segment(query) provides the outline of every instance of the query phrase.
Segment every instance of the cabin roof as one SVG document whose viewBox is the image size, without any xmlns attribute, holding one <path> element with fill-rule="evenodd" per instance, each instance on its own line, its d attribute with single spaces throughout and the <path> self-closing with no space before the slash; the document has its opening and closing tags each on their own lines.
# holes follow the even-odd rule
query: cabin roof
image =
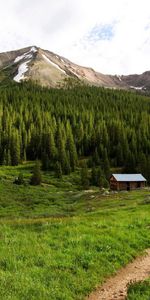
<svg viewBox="0 0 150 300">
<path fill-rule="evenodd" d="M 146 180 L 143 176 L 142 174 L 112 174 L 112 175 L 117 181 L 128 182 L 137 182 L 146 181 Z"/>
</svg>

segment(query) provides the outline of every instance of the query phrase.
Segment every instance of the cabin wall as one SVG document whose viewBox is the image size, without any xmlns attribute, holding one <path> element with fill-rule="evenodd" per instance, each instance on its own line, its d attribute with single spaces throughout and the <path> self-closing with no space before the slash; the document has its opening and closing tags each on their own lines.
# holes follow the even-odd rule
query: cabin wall
<svg viewBox="0 0 150 300">
<path fill-rule="evenodd" d="M 119 190 L 119 187 L 118 183 L 114 177 L 112 176 L 110 179 L 110 189 L 115 190 Z"/>
<path fill-rule="evenodd" d="M 122 189 L 131 190 L 137 189 L 145 187 L 145 182 L 130 182 L 128 183 L 124 183 L 123 187 L 125 188 Z M 126 186 L 126 188 L 124 187 Z"/>
<path fill-rule="evenodd" d="M 118 182 L 119 190 L 127 190 L 127 183 L 125 182 Z"/>
<path fill-rule="evenodd" d="M 111 178 L 110 181 L 110 189 L 115 190 L 132 190 L 140 188 L 144 188 L 145 186 L 145 182 L 118 182 L 113 178 Z"/>
</svg>

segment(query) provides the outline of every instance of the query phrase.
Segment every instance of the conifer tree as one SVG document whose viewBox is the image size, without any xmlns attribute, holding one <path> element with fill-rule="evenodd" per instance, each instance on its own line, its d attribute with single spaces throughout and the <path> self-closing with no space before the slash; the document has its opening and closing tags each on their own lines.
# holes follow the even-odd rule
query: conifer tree
<svg viewBox="0 0 150 300">
<path fill-rule="evenodd" d="M 95 186 L 97 185 L 97 171 L 95 166 L 92 167 L 91 176 L 91 184 Z"/>
<path fill-rule="evenodd" d="M 70 157 L 67 154 L 65 146 L 65 141 L 63 140 L 62 133 L 59 127 L 58 132 L 57 140 L 58 150 L 58 158 L 61 165 L 62 170 L 64 174 L 70 174 L 71 170 L 70 165 L 70 160 L 69 162 Z"/>
<path fill-rule="evenodd" d="M 57 161 L 55 167 L 55 176 L 60 179 L 62 178 L 62 170 L 61 165 L 59 161 Z"/>
<path fill-rule="evenodd" d="M 133 155 L 130 151 L 126 161 L 124 171 L 126 173 L 136 173 L 136 165 L 135 158 L 134 153 Z"/>
<path fill-rule="evenodd" d="M 20 148 L 19 137 L 17 133 L 15 135 L 15 132 L 12 136 L 11 141 L 11 147 L 10 151 L 11 157 L 11 162 L 12 166 L 15 166 L 19 164 L 20 158 Z"/>
<path fill-rule="evenodd" d="M 96 148 L 93 156 L 93 160 L 94 164 L 98 166 L 100 163 L 100 159 L 97 148 Z"/>
<path fill-rule="evenodd" d="M 103 154 L 103 164 L 102 162 L 104 173 L 107 179 L 109 178 L 110 174 L 110 166 L 109 162 L 106 148 L 105 147 Z"/>
<path fill-rule="evenodd" d="M 89 187 L 89 178 L 88 169 L 86 163 L 85 163 L 81 169 L 81 184 L 84 189 L 88 189 Z"/>
<path fill-rule="evenodd" d="M 69 175 L 71 172 L 70 159 L 69 152 L 66 152 L 64 164 L 63 170 L 64 172 L 64 174 Z"/>
<path fill-rule="evenodd" d="M 18 183 L 19 185 L 24 184 L 24 177 L 22 172 L 20 172 L 18 176 Z"/>
<path fill-rule="evenodd" d="M 54 136 L 52 132 L 53 131 L 50 131 L 47 137 L 47 153 L 49 157 L 50 160 L 54 160 L 56 157 L 56 148 L 55 143 Z"/>
<path fill-rule="evenodd" d="M 47 171 L 49 170 L 50 166 L 50 161 L 47 153 L 44 152 L 42 155 L 42 170 Z"/>
<path fill-rule="evenodd" d="M 69 153 L 70 161 L 70 165 L 72 169 L 73 172 L 77 164 L 77 154 L 76 147 L 74 141 L 73 136 L 71 132 L 71 128 L 68 133 L 67 141 L 66 144 L 67 144 L 66 147 L 68 149 Z"/>
<path fill-rule="evenodd" d="M 31 176 L 30 183 L 32 185 L 40 185 L 42 181 L 41 171 L 40 169 L 40 165 L 39 161 L 36 161 L 33 171 L 32 178 Z"/>
<path fill-rule="evenodd" d="M 109 185 L 108 181 L 104 175 L 102 175 L 99 179 L 99 184 L 100 188 L 108 188 L 109 186 Z"/>
</svg>

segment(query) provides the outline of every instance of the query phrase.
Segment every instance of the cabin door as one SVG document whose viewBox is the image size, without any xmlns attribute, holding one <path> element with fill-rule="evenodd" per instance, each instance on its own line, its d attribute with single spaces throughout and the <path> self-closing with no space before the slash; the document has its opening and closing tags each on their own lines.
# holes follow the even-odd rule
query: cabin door
<svg viewBox="0 0 150 300">
<path fill-rule="evenodd" d="M 130 191 L 130 182 L 127 182 L 127 191 Z"/>
<path fill-rule="evenodd" d="M 139 182 L 137 182 L 137 188 L 140 188 L 141 187 L 141 183 Z"/>
</svg>

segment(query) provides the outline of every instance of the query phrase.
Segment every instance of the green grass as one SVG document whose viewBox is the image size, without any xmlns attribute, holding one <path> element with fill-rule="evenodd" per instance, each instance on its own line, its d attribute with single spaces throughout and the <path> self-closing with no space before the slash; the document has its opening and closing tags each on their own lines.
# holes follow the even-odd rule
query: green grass
<svg viewBox="0 0 150 300">
<path fill-rule="evenodd" d="M 142 282 L 133 284 L 129 286 L 128 291 L 128 295 L 127 300 L 149 300 L 150 298 L 150 280 L 149 280 Z"/>
<path fill-rule="evenodd" d="M 5 300 L 36 299 L 41 300 L 63 300 L 82 299 L 110 275 L 115 273 L 120 267 L 125 265 L 150 246 L 149 232 L 150 222 L 150 200 L 150 190 L 146 189 L 142 191 L 125 192 L 114 194 L 104 195 L 97 189 L 86 191 L 80 189 L 79 175 L 78 171 L 70 176 L 64 176 L 62 181 L 57 180 L 52 173 L 43 174 L 43 182 L 41 187 L 33 187 L 28 184 L 31 173 L 32 163 L 16 167 L 0 167 L 0 269 L 0 299 Z M 26 183 L 24 186 L 18 186 L 13 184 L 13 180 L 22 169 Z"/>
</svg>

